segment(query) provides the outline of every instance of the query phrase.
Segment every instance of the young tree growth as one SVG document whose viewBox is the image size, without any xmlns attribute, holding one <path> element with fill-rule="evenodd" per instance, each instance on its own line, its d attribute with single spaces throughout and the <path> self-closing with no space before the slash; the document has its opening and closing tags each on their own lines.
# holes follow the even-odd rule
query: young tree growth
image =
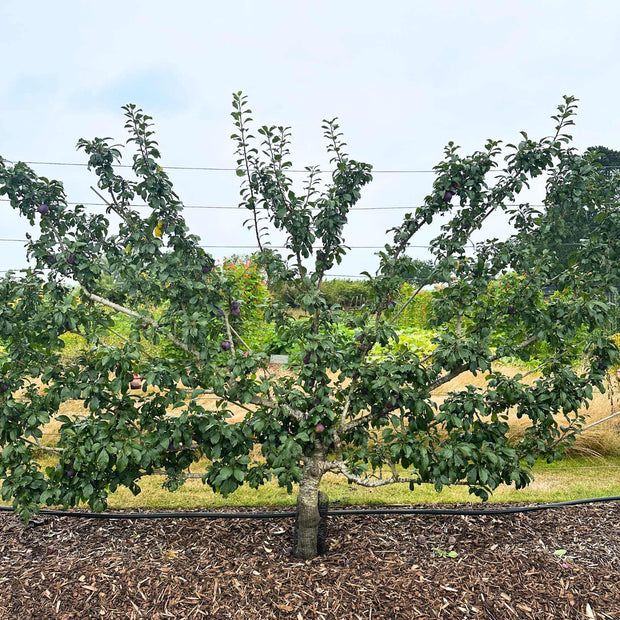
<svg viewBox="0 0 620 620">
<path fill-rule="evenodd" d="M 591 154 L 577 154 L 565 129 L 574 122 L 575 100 L 569 97 L 559 106 L 553 135 L 535 141 L 524 133 L 516 145 L 488 141 L 482 150 L 465 156 L 450 142 L 425 202 L 388 233 L 375 274 L 367 274 L 367 302 L 356 314 L 329 304 L 321 287 L 327 273 L 345 256 L 346 221 L 371 177 L 371 166 L 349 158 L 336 119 L 323 123 L 333 170 L 326 184 L 314 166 L 301 190 L 290 180 L 289 128 L 262 126 L 254 137 L 245 96 L 234 95 L 233 114 L 242 207 L 247 209 L 258 249 L 254 259 L 273 286 L 287 286 L 304 315 L 296 321 L 281 303 L 269 304 L 266 317 L 290 352 L 289 373 L 274 373 L 266 353 L 252 349 L 244 339 L 244 321 L 250 310 L 235 284 L 202 248 L 183 220 L 183 206 L 162 166 L 151 118 L 132 104 L 124 108 L 136 182 L 120 175 L 121 148 L 105 137 L 78 141 L 108 206 L 106 215 L 94 215 L 68 203 L 61 183 L 38 175 L 25 164 L 0 161 L 0 191 L 37 231 L 26 244 L 32 267 L 0 280 L 0 474 L 3 496 L 26 518 L 43 505 L 73 506 L 85 501 L 94 510 L 103 510 L 109 493 L 122 485 L 139 494 L 141 477 L 162 471 L 170 491 L 183 484 L 189 465 L 206 458 L 203 481 L 225 496 L 244 483 L 256 488 L 272 478 L 291 491 L 298 483 L 298 523 L 294 552 L 300 558 L 317 555 L 320 480 L 329 472 L 368 488 L 395 483 L 469 486 L 470 492 L 484 499 L 501 484 L 528 485 L 536 458 L 559 459 L 584 424 L 580 408 L 603 383 L 606 368 L 617 360 L 618 350 L 605 335 L 610 309 L 605 294 L 618 280 L 620 214 L 614 204 L 614 182 L 600 172 Z M 418 234 L 441 217 L 444 224 L 432 244 L 435 274 L 447 283 L 434 297 L 435 349 L 428 355 L 398 346 L 393 324 L 423 286 L 406 299 L 398 295 L 416 265 L 406 250 Z M 596 205 L 596 233 L 579 242 L 579 249 L 561 269 L 553 241 L 564 238 L 563 213 L 585 214 Z M 488 240 L 471 247 L 470 236 L 496 210 L 509 217 L 515 232 L 506 241 Z M 526 358 L 546 343 L 535 379 L 503 374 L 497 362 L 506 356 Z M 53 419 L 60 421 L 57 467 L 40 467 L 42 427 Z M 451 392 L 439 406 L 430 393 L 465 372 L 487 376 L 486 388 L 470 386 Z M 546 176 L 545 207 L 538 210 L 518 198 L 531 179 Z M 85 342 L 84 353 L 70 364 L 62 358 L 62 334 L 75 333 Z M 130 336 L 119 347 L 108 344 L 118 313 L 131 322 Z M 510 410 L 529 422 L 522 438 L 510 438 L 507 421 Z M 514 284 L 501 295 L 488 294 L 498 276 L 514 272 Z M 59 406 L 70 399 L 84 402 L 83 415 L 58 415 Z M 269 246 L 269 230 L 285 234 L 287 251 L 282 255 Z M 166 341 L 173 354 L 154 356 L 144 344 Z M 543 303 L 540 292 L 549 282 L 565 293 Z M 248 412 L 243 420 L 231 422 L 231 403 Z M 215 394 L 218 407 L 207 408 L 201 396 Z M 140 199 L 150 208 L 144 217 L 132 205 Z M 142 390 L 129 388 L 134 372 L 141 376 Z M 388 349 L 388 355 L 374 355 L 375 344 Z"/>
</svg>

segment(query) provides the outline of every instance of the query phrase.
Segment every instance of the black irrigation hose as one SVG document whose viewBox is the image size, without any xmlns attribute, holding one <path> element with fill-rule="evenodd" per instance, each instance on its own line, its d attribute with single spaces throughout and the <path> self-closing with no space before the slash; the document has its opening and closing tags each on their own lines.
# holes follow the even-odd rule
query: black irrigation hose
<svg viewBox="0 0 620 620">
<path fill-rule="evenodd" d="M 366 510 L 362 509 L 346 509 L 334 511 L 329 511 L 328 515 L 361 515 L 366 514 L 381 515 L 398 514 L 407 515 L 459 515 L 464 516 L 469 515 L 478 516 L 511 514 L 559 508 L 590 503 L 607 502 L 620 501 L 620 496 L 603 497 L 591 498 L 535 505 L 493 509 L 438 509 L 434 508 L 410 509 L 370 509 Z"/>
<path fill-rule="evenodd" d="M 328 516 L 351 515 L 430 515 L 489 516 L 537 511 L 591 503 L 620 501 L 620 496 L 608 496 L 526 506 L 494 509 L 490 510 L 482 509 L 450 509 L 428 508 L 410 509 L 386 508 L 350 509 L 328 510 Z M 100 519 L 144 519 L 167 518 L 241 519 L 256 519 L 289 518 L 295 517 L 296 512 L 272 512 L 268 513 L 242 512 L 177 512 L 102 513 L 42 509 L 37 514 L 70 517 Z M 10 506 L 0 506 L 0 512 L 13 512 L 14 508 Z"/>
</svg>

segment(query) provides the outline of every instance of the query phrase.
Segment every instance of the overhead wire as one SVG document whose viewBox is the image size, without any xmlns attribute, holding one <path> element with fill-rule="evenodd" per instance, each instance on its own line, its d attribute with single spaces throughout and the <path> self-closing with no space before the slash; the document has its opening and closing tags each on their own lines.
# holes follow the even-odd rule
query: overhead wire
<svg viewBox="0 0 620 620">
<path fill-rule="evenodd" d="M 160 167 L 165 170 L 194 171 L 219 172 L 237 172 L 238 168 L 232 167 L 202 166 L 192 166 L 164 165 Z M 387 174 L 421 174 L 436 173 L 436 170 L 404 169 L 373 169 L 372 173 Z M 23 163 L 27 165 L 41 165 L 71 167 L 88 167 L 88 163 L 80 162 L 60 162 L 38 161 L 22 161 L 18 163 Z M 301 173 L 306 173 L 311 172 L 307 169 L 287 169 L 286 172 Z M 314 174 L 331 174 L 334 170 L 315 170 Z M 119 168 L 134 168 L 129 164 L 115 164 L 114 167 Z M 18 161 L 6 159 L 8 163 L 14 164 Z"/>
<path fill-rule="evenodd" d="M 349 214 L 354 214 L 359 211 L 377 211 L 400 210 L 415 210 L 423 205 L 388 205 L 386 206 L 355 206 L 349 212 Z M 198 210 L 233 210 L 242 213 L 247 209 L 240 205 L 235 206 L 231 205 L 210 205 L 190 204 L 188 205 L 183 205 L 183 209 Z M 86 201 L 82 202 L 74 201 L 67 201 L 66 205 L 77 205 L 107 208 L 111 205 L 101 202 L 92 202 Z M 151 208 L 148 204 L 132 204 L 125 205 L 128 207 L 140 209 Z M 530 207 L 543 207 L 543 204 L 527 203 Z M 503 205 L 509 207 L 516 207 L 521 205 L 516 203 L 510 203 Z M 0 198 L 0 202 L 9 202 L 8 198 Z M 319 211 L 319 208 L 311 208 L 310 211 Z"/>
<path fill-rule="evenodd" d="M 162 165 L 161 168 L 165 170 L 194 171 L 219 172 L 237 172 L 238 168 L 234 167 L 204 166 L 168 165 Z M 10 164 L 22 163 L 29 165 L 61 166 L 65 167 L 87 167 L 90 165 L 85 162 L 70 162 L 38 161 L 20 161 L 5 159 Z M 429 169 L 373 169 L 371 173 L 388 174 L 436 174 L 439 170 Z M 306 168 L 301 169 L 287 169 L 286 172 L 303 173 L 307 173 L 311 171 Z M 323 170 L 317 169 L 314 174 L 331 174 L 334 170 Z M 114 167 L 121 168 L 134 168 L 131 164 L 120 164 L 114 164 Z M 620 169 L 620 166 L 604 165 L 600 169 Z"/>
<path fill-rule="evenodd" d="M 219 245 L 218 244 L 206 245 L 202 244 L 197 247 L 205 249 L 254 249 L 259 249 L 256 244 L 247 244 L 229 245 L 225 244 Z M 379 246 L 347 246 L 348 249 L 384 249 L 384 244 Z M 0 238 L 0 242 L 27 242 L 27 239 L 15 238 Z M 430 248 L 432 246 L 426 245 L 411 245 L 406 246 L 411 248 L 426 249 Z M 269 245 L 268 247 L 272 249 L 288 249 L 288 246 L 276 245 Z M 313 249 L 319 249 L 323 246 L 314 246 Z"/>
</svg>

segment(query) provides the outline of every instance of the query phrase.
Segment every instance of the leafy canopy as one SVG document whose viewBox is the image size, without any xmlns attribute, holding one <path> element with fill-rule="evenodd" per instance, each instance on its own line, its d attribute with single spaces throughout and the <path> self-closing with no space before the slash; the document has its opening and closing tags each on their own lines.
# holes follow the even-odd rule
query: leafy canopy
<svg viewBox="0 0 620 620">
<path fill-rule="evenodd" d="M 482 149 L 464 157 L 453 143 L 448 144 L 425 203 L 389 232 L 375 274 L 367 274 L 365 306 L 354 314 L 328 302 L 322 282 L 346 252 L 345 230 L 349 215 L 371 178 L 371 167 L 348 157 L 336 119 L 322 124 L 333 169 L 326 183 L 319 168 L 309 167 L 306 182 L 298 190 L 290 177 L 289 128 L 262 126 L 254 136 L 246 98 L 238 92 L 232 101 L 241 195 L 258 248 L 254 261 L 273 287 L 286 286 L 303 315 L 296 321 L 282 304 L 266 300 L 265 317 L 290 355 L 289 372 L 276 372 L 265 353 L 246 343 L 244 330 L 256 300 L 241 300 L 239 286 L 202 248 L 183 220 L 183 205 L 162 165 L 151 118 L 134 105 L 124 106 L 134 181 L 117 172 L 123 149 L 109 138 L 78 141 L 108 205 L 105 214 L 90 214 L 82 205 L 70 206 L 61 182 L 40 176 L 23 163 L 12 165 L 0 158 L 0 191 L 37 231 L 26 244 L 32 267 L 0 279 L 0 474 L 3 500 L 12 501 L 25 517 L 44 504 L 73 506 L 85 500 L 94 510 L 104 509 L 108 493 L 123 485 L 138 494 L 140 477 L 162 471 L 170 491 L 184 483 L 189 465 L 206 458 L 203 481 L 225 495 L 245 482 L 255 488 L 273 477 L 290 490 L 295 482 L 314 489 L 326 471 L 341 474 L 354 483 L 372 486 L 398 482 L 466 485 L 482 499 L 501 483 L 526 486 L 536 457 L 559 458 L 584 423 L 580 408 L 603 383 L 606 368 L 617 361 L 617 349 L 606 336 L 611 310 L 606 294 L 619 282 L 619 222 L 614 179 L 602 174 L 591 153 L 577 154 L 565 129 L 574 122 L 575 100 L 568 96 L 556 113 L 554 134 L 536 141 L 524 133 L 516 145 L 489 140 Z M 432 244 L 434 278 L 447 283 L 431 300 L 437 332 L 430 354 L 399 345 L 394 325 L 424 287 L 404 287 L 418 267 L 406 251 L 413 239 L 436 220 L 444 223 Z M 515 231 L 506 241 L 488 240 L 471 247 L 470 238 L 493 212 L 505 212 Z M 497 364 L 505 356 L 526 358 L 543 343 L 545 356 L 535 377 L 507 376 Z M 570 212 L 580 221 L 593 211 L 596 225 L 589 236 L 578 241 L 568 263 L 561 254 Z M 38 461 L 43 428 L 52 418 L 60 422 L 56 467 L 42 468 Z M 450 392 L 438 406 L 430 394 L 464 372 L 487 375 L 486 389 L 470 386 Z M 532 179 L 545 175 L 545 208 L 537 209 L 519 198 Z M 62 335 L 69 331 L 84 340 L 84 353 L 71 364 L 62 359 Z M 128 338 L 118 347 L 106 340 L 118 312 L 132 322 Z M 508 413 L 529 421 L 519 441 L 508 435 Z M 284 232 L 287 251 L 283 256 L 270 247 L 269 230 Z M 59 415 L 62 404 L 76 400 L 84 403 L 81 415 Z M 168 342 L 169 355 L 152 355 L 144 343 Z M 550 284 L 563 293 L 545 302 L 541 291 Z M 515 274 L 499 295 L 494 287 L 503 274 Z M 141 376 L 142 389 L 129 388 L 135 372 Z M 132 206 L 138 200 L 149 206 L 145 216 Z M 372 355 L 375 344 L 385 348 L 387 355 Z"/>
</svg>

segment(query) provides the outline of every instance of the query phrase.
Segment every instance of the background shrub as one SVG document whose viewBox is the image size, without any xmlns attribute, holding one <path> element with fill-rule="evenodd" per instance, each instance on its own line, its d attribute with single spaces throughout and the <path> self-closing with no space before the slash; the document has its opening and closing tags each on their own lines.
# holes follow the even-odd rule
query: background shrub
<svg viewBox="0 0 620 620">
<path fill-rule="evenodd" d="M 337 304 L 345 308 L 357 308 L 365 304 L 368 300 L 370 291 L 366 282 L 347 279 L 332 279 L 321 283 L 321 289 L 327 301 L 331 305 Z"/>
</svg>

